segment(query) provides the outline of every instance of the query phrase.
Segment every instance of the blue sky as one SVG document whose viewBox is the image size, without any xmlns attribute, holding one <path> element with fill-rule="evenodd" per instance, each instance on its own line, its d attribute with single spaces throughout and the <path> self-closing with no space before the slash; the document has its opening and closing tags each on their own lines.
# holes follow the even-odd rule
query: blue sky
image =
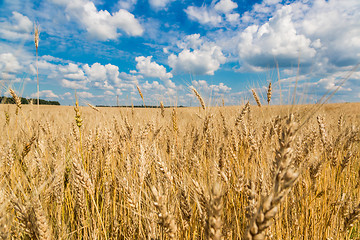
<svg viewBox="0 0 360 240">
<path fill-rule="evenodd" d="M 298 0 L 290 1 L 268 0 L 261 1 L 231 0 L 202 1 L 146 0 L 0 0 L 0 95 L 8 95 L 8 88 L 13 87 L 22 97 L 36 97 L 36 67 L 34 39 L 34 21 L 40 25 L 39 62 L 40 98 L 59 101 L 63 105 L 73 105 L 75 90 L 82 104 L 90 103 L 94 105 L 116 105 L 117 96 L 121 105 L 143 104 L 135 86 L 141 87 L 147 105 L 158 105 L 161 100 L 167 105 L 198 105 L 189 87 L 194 86 L 205 99 L 208 105 L 219 105 L 224 98 L 226 105 L 240 104 L 249 99 L 253 102 L 250 89 L 255 88 L 264 104 L 267 86 L 271 80 L 273 87 L 273 104 L 288 103 L 288 99 L 293 98 L 293 89 L 297 81 L 296 99 L 300 103 L 313 103 L 320 99 L 322 95 L 337 88 L 337 84 L 360 62 L 360 0 Z M 360 101 L 360 69 L 356 69 L 330 102 L 351 102 Z"/>
</svg>

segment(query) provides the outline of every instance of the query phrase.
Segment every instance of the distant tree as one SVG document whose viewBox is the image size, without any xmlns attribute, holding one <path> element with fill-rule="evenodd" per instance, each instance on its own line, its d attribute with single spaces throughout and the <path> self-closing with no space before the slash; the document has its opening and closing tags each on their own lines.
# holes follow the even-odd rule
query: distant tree
<svg viewBox="0 0 360 240">
<path fill-rule="evenodd" d="M 4 97 L 0 97 L 0 102 L 4 104 L 15 104 L 15 100 L 11 97 L 11 98 Z M 59 105 L 61 104 L 57 101 L 51 101 L 40 99 L 39 102 L 40 105 Z M 37 99 L 31 99 L 33 98 L 28 99 L 24 98 L 21 98 L 21 104 L 28 104 L 32 101 L 34 103 L 38 102 L 37 101 Z"/>
</svg>

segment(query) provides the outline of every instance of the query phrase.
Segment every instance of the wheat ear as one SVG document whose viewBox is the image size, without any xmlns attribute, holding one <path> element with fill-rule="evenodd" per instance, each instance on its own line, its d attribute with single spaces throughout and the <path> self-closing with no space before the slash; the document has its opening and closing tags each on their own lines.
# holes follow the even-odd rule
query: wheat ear
<svg viewBox="0 0 360 240">
<path fill-rule="evenodd" d="M 166 207 L 164 201 L 164 196 L 161 195 L 156 188 L 157 187 L 152 186 L 151 189 L 152 192 L 154 197 L 154 205 L 158 211 L 159 223 L 164 229 L 165 231 L 168 235 L 170 239 L 175 239 L 176 237 L 177 226 L 174 217 L 171 213 L 166 210 Z"/>
<path fill-rule="evenodd" d="M 160 101 L 161 115 L 163 118 L 165 115 L 164 105 L 162 101 Z"/>
<path fill-rule="evenodd" d="M 198 99 L 204 111 L 206 109 L 205 106 L 204 100 L 203 99 L 196 89 L 193 87 L 191 87 L 192 90 Z"/>
<path fill-rule="evenodd" d="M 356 206 L 353 210 L 345 219 L 344 226 L 345 224 L 344 230 L 345 230 L 353 226 L 353 223 L 360 218 L 360 204 L 357 206 Z"/>
<path fill-rule="evenodd" d="M 37 193 L 36 195 L 33 207 L 35 213 L 37 226 L 39 238 L 41 240 L 48 240 L 52 239 L 51 229 L 49 227 L 48 222 L 46 218 L 45 213 L 40 201 L 39 196 Z"/>
<path fill-rule="evenodd" d="M 20 99 L 12 88 L 9 88 L 9 91 L 12 96 L 14 99 L 18 109 L 21 109 L 22 107 L 21 101 Z"/>
<path fill-rule="evenodd" d="M 139 86 L 137 84 L 136 86 L 138 91 L 141 98 L 142 98 L 145 109 L 146 107 L 143 95 L 141 90 Z"/>
<path fill-rule="evenodd" d="M 216 181 L 213 186 L 211 190 L 210 198 L 210 202 L 207 205 L 208 212 L 207 217 L 208 217 L 207 222 L 206 233 L 207 235 L 209 240 L 221 240 L 222 238 L 222 222 L 221 217 L 223 209 L 222 196 L 222 188 L 221 184 L 217 181 Z"/>
<path fill-rule="evenodd" d="M 267 100 L 268 104 L 270 104 L 272 93 L 272 83 L 270 82 L 268 87 L 267 96 Z"/>
<path fill-rule="evenodd" d="M 251 89 L 253 96 L 258 106 L 261 107 L 261 103 L 259 98 L 257 94 L 254 89 Z"/>
<path fill-rule="evenodd" d="M 280 203 L 290 190 L 300 174 L 295 169 L 291 167 L 291 163 L 293 156 L 293 151 L 292 144 L 294 139 L 296 123 L 293 119 L 293 115 L 290 115 L 279 139 L 279 146 L 275 156 L 275 163 L 277 168 L 271 193 L 263 199 L 256 214 L 253 217 L 245 233 L 245 239 L 250 240 L 261 240 L 266 238 L 264 232 L 272 223 L 273 219 L 278 212 Z"/>
</svg>

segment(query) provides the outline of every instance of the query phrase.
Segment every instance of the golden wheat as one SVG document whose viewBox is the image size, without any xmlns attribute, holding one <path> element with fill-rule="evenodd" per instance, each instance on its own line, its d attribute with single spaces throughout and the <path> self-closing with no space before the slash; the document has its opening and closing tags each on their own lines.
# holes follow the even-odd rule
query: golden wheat
<svg viewBox="0 0 360 240">
<path fill-rule="evenodd" d="M 242 107 L 214 107 L 198 118 L 198 108 L 173 108 L 171 114 L 162 116 L 155 109 L 135 108 L 132 112 L 125 108 L 107 108 L 105 112 L 100 108 L 102 118 L 91 108 L 81 108 L 76 101 L 74 108 L 41 106 L 41 119 L 32 116 L 31 106 L 23 105 L 19 116 L 12 118 L 11 113 L 19 106 L 2 104 L 3 136 L 0 140 L 0 165 L 2 169 L 0 189 L 0 235 L 8 238 L 27 239 L 146 239 L 150 236 L 154 239 L 238 239 L 245 236 L 249 239 L 359 239 L 359 209 L 360 143 L 357 113 L 360 108 L 360 104 L 342 105 L 325 105 L 319 115 L 327 117 L 317 119 L 315 115 L 301 128 L 297 127 L 310 106 L 275 106 L 251 107 L 249 103 Z M 286 115 L 291 109 L 295 115 Z M 339 118 L 343 115 L 339 128 Z"/>
</svg>

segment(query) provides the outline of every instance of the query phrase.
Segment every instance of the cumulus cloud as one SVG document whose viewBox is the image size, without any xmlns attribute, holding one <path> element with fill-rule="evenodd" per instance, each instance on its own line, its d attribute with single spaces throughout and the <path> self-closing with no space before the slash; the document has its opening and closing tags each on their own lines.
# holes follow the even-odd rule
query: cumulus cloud
<svg viewBox="0 0 360 240">
<path fill-rule="evenodd" d="M 309 63 L 316 53 L 316 50 L 311 45 L 311 40 L 302 34 L 298 33 L 291 18 L 292 11 L 292 7 L 288 5 L 279 10 L 270 20 L 261 26 L 253 25 L 246 28 L 241 34 L 240 42 L 238 46 L 240 58 L 248 64 L 259 67 L 266 67 L 274 65 L 274 58 L 278 62 L 281 67 L 288 67 L 296 64 L 301 53 L 300 61 L 302 62 Z"/>
<path fill-rule="evenodd" d="M 152 81 L 154 82 L 150 83 L 147 81 L 146 82 L 142 84 L 142 89 L 147 90 L 164 91 L 166 88 L 157 81 Z"/>
<path fill-rule="evenodd" d="M 120 32 L 124 32 L 130 36 L 139 36 L 143 34 L 144 29 L 134 15 L 123 9 L 111 14 L 106 10 L 102 10 L 98 11 L 94 3 L 88 0 L 53 0 L 53 2 L 61 5 L 65 6 L 66 13 L 72 18 L 79 22 L 86 31 L 93 37 L 100 40 L 104 41 L 109 39 L 113 40 L 118 38 L 121 34 Z"/>
<path fill-rule="evenodd" d="M 22 69 L 22 67 L 19 62 L 16 56 L 11 53 L 4 53 L 0 54 L 0 72 L 15 73 L 21 69 Z"/>
<path fill-rule="evenodd" d="M 214 26 L 218 26 L 222 23 L 228 21 L 226 22 L 235 23 L 239 18 L 241 16 L 233 11 L 238 7 L 237 3 L 230 0 L 219 0 L 216 4 L 212 3 L 211 6 L 200 6 L 202 7 L 189 6 L 185 11 L 190 19 L 198 22 L 201 24 L 205 24 Z"/>
<path fill-rule="evenodd" d="M 231 87 L 229 87 L 223 83 L 221 81 L 218 85 L 214 84 L 209 85 L 207 81 L 203 80 L 197 80 L 199 81 L 193 80 L 192 83 L 195 88 L 200 91 L 204 92 L 208 94 L 214 94 L 216 95 L 221 94 L 219 95 L 227 93 L 231 91 Z"/>
<path fill-rule="evenodd" d="M 193 80 L 192 83 L 192 87 L 194 87 L 200 94 L 204 99 L 206 104 L 207 105 L 211 104 L 210 101 L 213 104 L 217 104 L 215 102 L 221 99 L 224 99 L 224 96 L 229 94 L 232 89 L 223 83 L 215 84 L 209 84 L 207 81 L 203 80 Z M 189 98 L 196 101 L 196 98 L 194 94 L 190 88 L 187 94 L 186 93 L 187 98 Z"/>
<path fill-rule="evenodd" d="M 129 74 L 124 72 L 119 72 L 119 67 L 114 65 L 110 64 L 103 65 L 99 63 L 95 63 L 91 65 L 87 64 L 80 65 L 72 63 L 58 67 L 59 71 L 57 75 L 62 78 L 61 82 L 62 86 L 69 88 L 76 89 L 87 89 L 90 87 L 94 87 L 99 89 L 110 90 L 114 90 L 115 87 L 125 91 L 130 89 L 133 90 L 135 85 L 142 76 L 140 75 Z M 165 73 L 164 76 L 168 76 Z M 164 81 L 168 81 L 165 78 Z M 163 66 L 157 65 L 161 67 Z"/>
<path fill-rule="evenodd" d="M 280 67 L 288 67 L 297 65 L 299 58 L 302 68 L 312 65 L 311 71 L 319 75 L 341 70 L 349 66 L 353 66 L 359 62 L 360 50 L 360 11 L 358 11 L 360 5 L 360 1 L 345 1 L 337 0 L 327 1 L 323 0 L 309 1 L 296 1 L 283 5 L 278 0 L 268 0 L 258 4 L 254 4 L 253 9 L 243 14 L 241 21 L 247 24 L 246 29 L 239 31 L 238 48 L 239 59 L 243 69 L 258 71 L 264 70 L 264 67 L 273 67 L 276 59 Z M 251 21 L 252 25 L 248 25 Z"/>
<path fill-rule="evenodd" d="M 54 94 L 52 90 L 41 90 L 43 91 L 39 91 L 39 96 L 45 98 L 59 98 L 59 96 L 55 94 Z M 35 93 L 31 94 L 32 99 L 33 98 L 36 98 L 38 96 L 37 93 Z"/>
<path fill-rule="evenodd" d="M 126 80 L 130 82 L 136 83 L 141 79 L 144 77 L 140 75 L 133 75 L 137 73 L 136 70 L 134 71 L 129 71 L 133 73 L 134 74 L 130 74 L 123 72 L 122 72 L 119 74 L 120 78 Z"/>
<path fill-rule="evenodd" d="M 185 47 L 178 55 L 172 54 L 168 57 L 168 62 L 169 66 L 173 69 L 172 71 L 176 73 L 189 73 L 197 75 L 214 75 L 214 72 L 219 69 L 221 64 L 225 63 L 226 59 L 222 52 L 221 48 L 214 43 L 208 42 L 199 41 L 196 45 L 192 45 L 193 49 L 189 49 L 190 45 L 185 45 Z M 201 37 L 198 35 L 193 38 L 189 38 L 193 40 Z"/>
<path fill-rule="evenodd" d="M 65 97 L 70 98 L 72 97 L 72 94 L 69 92 L 67 92 L 63 94 L 62 93 L 61 98 Z"/>
<path fill-rule="evenodd" d="M 222 19 L 220 15 L 214 11 L 210 11 L 207 7 L 201 7 L 189 6 L 185 11 L 190 19 L 198 22 L 201 24 L 208 24 L 216 26 L 217 25 L 222 22 Z"/>
<path fill-rule="evenodd" d="M 350 77 L 347 82 L 343 81 L 349 76 L 349 72 L 345 71 L 338 71 L 326 77 L 323 77 L 316 81 L 310 82 L 304 82 L 299 84 L 298 89 L 309 94 L 323 95 L 327 93 L 331 92 L 335 90 L 337 95 L 345 94 L 349 95 L 352 92 L 358 92 L 360 87 L 358 84 L 350 83 L 348 81 L 359 81 L 360 72 L 354 72 Z"/>
<path fill-rule="evenodd" d="M 87 64 L 84 65 L 83 68 L 89 81 L 89 82 L 93 82 L 94 86 L 103 89 L 108 89 L 110 90 L 115 88 L 110 84 L 115 83 L 116 83 L 121 80 L 118 78 L 119 74 L 119 69 L 118 67 L 111 64 L 103 65 L 99 63 L 94 63 L 91 67 Z"/>
<path fill-rule="evenodd" d="M 69 63 L 68 65 L 64 66 L 60 66 L 59 68 L 60 72 L 64 73 L 64 77 L 68 79 L 75 80 L 84 81 L 85 79 L 85 75 L 83 70 L 79 68 L 79 66 L 73 63 Z"/>
<path fill-rule="evenodd" d="M 95 63 L 91 66 L 90 66 L 87 64 L 84 65 L 83 68 L 86 74 L 90 81 L 105 81 L 107 78 L 107 71 L 105 67 L 99 63 Z"/>
<path fill-rule="evenodd" d="M 228 13 L 232 11 L 234 9 L 238 7 L 238 5 L 234 2 L 233 2 L 230 0 L 223 0 L 219 1 L 214 7 L 214 11 L 215 10 L 218 12 L 224 13 Z"/>
<path fill-rule="evenodd" d="M 178 47 L 183 49 L 186 48 L 191 49 L 195 49 L 199 47 L 203 44 L 203 38 L 202 40 L 200 34 L 191 34 L 193 35 L 188 35 L 184 37 L 183 41 L 177 43 L 177 45 Z"/>
<path fill-rule="evenodd" d="M 83 81 L 70 81 L 66 79 L 62 79 L 61 81 L 61 85 L 64 87 L 74 89 L 88 89 L 88 87 L 86 87 L 87 82 Z"/>
<path fill-rule="evenodd" d="M 0 38 L 6 39 L 9 40 L 18 40 L 28 39 L 32 36 L 30 34 L 32 30 L 33 24 L 27 16 L 22 15 L 22 14 L 15 11 L 14 11 L 12 16 L 9 22 L 0 22 Z"/>
<path fill-rule="evenodd" d="M 299 19 L 297 23 L 300 30 L 307 36 L 314 41 L 318 40 L 320 44 L 316 44 L 319 48 L 318 52 L 321 57 L 329 60 L 329 64 L 339 67 L 348 66 L 356 64 L 359 62 L 360 52 L 360 1 L 323 1 L 317 0 L 312 6 L 308 7 L 304 13 L 297 13 L 296 17 Z"/>
<path fill-rule="evenodd" d="M 149 77 L 160 78 L 158 79 L 164 80 L 172 78 L 174 76 L 170 73 L 167 73 L 166 68 L 163 66 L 158 64 L 154 61 L 151 61 L 152 57 L 153 56 L 143 57 L 145 56 L 140 56 L 135 58 L 135 59 L 137 63 L 136 67 L 139 73 Z"/>
<path fill-rule="evenodd" d="M 81 98 L 94 98 L 95 97 L 92 93 L 83 91 L 84 92 L 77 92 L 77 95 Z"/>
</svg>

